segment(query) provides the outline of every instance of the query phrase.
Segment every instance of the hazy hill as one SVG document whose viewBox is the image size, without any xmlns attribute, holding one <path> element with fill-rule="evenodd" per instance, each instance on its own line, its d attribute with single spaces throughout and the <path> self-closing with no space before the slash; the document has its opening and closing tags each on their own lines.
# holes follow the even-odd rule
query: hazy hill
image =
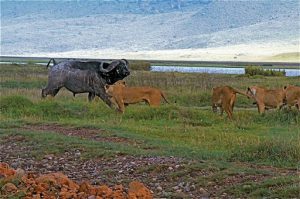
<svg viewBox="0 0 300 199">
<path fill-rule="evenodd" d="M 299 1 L 275 1 L 271 0 L 261 1 L 228 1 L 206 0 L 133 0 L 125 1 L 119 0 L 102 1 L 32 1 L 1 1 L 1 55 L 58 52 L 78 50 L 94 50 L 109 49 L 129 51 L 174 49 L 199 48 L 214 47 L 239 44 L 272 42 L 299 43 Z"/>
</svg>

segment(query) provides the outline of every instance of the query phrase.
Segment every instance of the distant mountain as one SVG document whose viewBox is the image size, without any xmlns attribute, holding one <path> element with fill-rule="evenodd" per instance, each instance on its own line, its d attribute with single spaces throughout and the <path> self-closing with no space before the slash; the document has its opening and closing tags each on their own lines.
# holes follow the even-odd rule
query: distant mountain
<svg viewBox="0 0 300 199">
<path fill-rule="evenodd" d="M 98 1 L 1 1 L 1 55 L 17 55 L 47 52 L 60 52 L 86 49 L 91 50 L 111 49 L 129 51 L 174 49 L 203 48 L 249 43 L 278 42 L 299 42 L 300 19 L 299 14 L 299 0 L 273 1 L 274 0 L 257 1 L 183 0 L 100 0 Z"/>
</svg>

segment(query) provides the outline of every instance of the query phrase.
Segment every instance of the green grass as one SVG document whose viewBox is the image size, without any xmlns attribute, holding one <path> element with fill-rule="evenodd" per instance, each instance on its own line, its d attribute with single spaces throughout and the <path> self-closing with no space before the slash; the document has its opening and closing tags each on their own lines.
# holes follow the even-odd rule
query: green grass
<svg viewBox="0 0 300 199">
<path fill-rule="evenodd" d="M 238 197 L 243 197 L 246 193 L 248 197 L 255 198 L 267 197 L 270 198 L 291 198 L 298 197 L 299 191 L 299 184 L 300 182 L 299 177 L 295 176 L 291 177 L 281 177 L 268 179 L 258 183 L 256 182 L 246 182 L 239 185 L 230 187 L 227 191 L 232 194 L 233 194 Z"/>
<path fill-rule="evenodd" d="M 40 99 L 41 87 L 45 86 L 47 81 L 47 69 L 43 67 L 27 66 L 1 65 L 0 84 L 0 144 L 13 135 L 21 136 L 26 138 L 19 144 L 30 149 L 28 153 L 39 160 L 48 154 L 61 154 L 69 150 L 81 150 L 83 160 L 103 157 L 112 159 L 116 155 L 149 156 L 173 156 L 195 161 L 195 166 L 189 165 L 184 170 L 167 177 L 174 178 L 191 175 L 196 171 L 207 170 L 212 172 L 208 177 L 202 176 L 195 176 L 191 179 L 197 184 L 202 186 L 211 181 L 218 181 L 225 183 L 226 178 L 243 172 L 249 175 L 260 175 L 261 170 L 253 168 L 247 170 L 243 167 L 231 166 L 237 164 L 246 164 L 271 166 L 295 169 L 299 167 L 300 153 L 300 113 L 296 110 L 269 110 L 263 115 L 259 115 L 252 101 L 243 96 L 238 96 L 233 121 L 227 120 L 226 115 L 222 116 L 212 113 L 210 105 L 211 90 L 214 86 L 227 85 L 245 91 L 248 86 L 259 85 L 271 88 L 277 88 L 290 84 L 299 85 L 299 77 L 249 77 L 233 75 L 186 74 L 174 73 L 153 73 L 145 71 L 137 71 L 125 79 L 129 86 L 141 86 L 146 85 L 162 89 L 171 103 L 162 105 L 158 108 L 151 108 L 144 104 L 130 105 L 122 116 L 109 108 L 98 98 L 90 104 L 87 99 L 87 94 L 78 94 L 75 99 L 69 91 L 62 89 L 55 98 Z M 299 181 L 291 176 L 276 178 L 277 174 L 272 173 L 273 178 L 256 182 L 246 181 L 227 188 L 226 192 L 236 197 L 297 197 L 298 192 L 295 187 Z M 24 129 L 25 125 L 33 126 L 53 124 L 68 128 L 90 128 L 99 130 L 99 136 L 122 138 L 130 140 L 135 144 L 125 142 L 99 141 L 63 135 L 56 132 Z M 142 168 L 140 172 L 158 169 L 150 167 Z"/>
<path fill-rule="evenodd" d="M 274 165 L 283 165 L 296 166 L 296 160 L 300 159 L 299 134 L 295 128 L 299 126 L 299 112 L 294 112 L 291 114 L 284 111 L 276 111 L 265 116 L 258 116 L 254 110 L 242 111 L 236 113 L 238 120 L 230 123 L 228 119 L 213 114 L 210 110 L 185 107 L 181 107 L 173 105 L 165 105 L 160 108 L 151 108 L 143 105 L 129 106 L 124 115 L 117 114 L 101 103 L 91 103 L 78 101 L 70 102 L 66 102 L 51 100 L 32 102 L 27 98 L 20 96 L 8 96 L 0 99 L 0 107 L 3 117 L 8 120 L 18 120 L 29 123 L 35 122 L 44 123 L 52 122 L 67 125 L 86 125 L 111 131 L 116 133 L 116 135 L 144 142 L 147 148 L 156 148 L 155 155 L 178 156 L 193 159 L 214 159 L 236 161 L 242 161 L 264 163 Z M 43 143 L 43 138 L 40 140 L 34 140 L 39 143 Z M 265 118 L 271 117 L 272 114 L 273 121 Z M 276 119 L 275 115 L 284 115 Z M 266 129 L 266 124 L 273 126 Z M 49 138 L 45 138 L 46 142 L 49 142 Z M 259 121 L 257 117 L 263 118 Z M 142 152 L 147 155 L 147 151 Z"/>
</svg>

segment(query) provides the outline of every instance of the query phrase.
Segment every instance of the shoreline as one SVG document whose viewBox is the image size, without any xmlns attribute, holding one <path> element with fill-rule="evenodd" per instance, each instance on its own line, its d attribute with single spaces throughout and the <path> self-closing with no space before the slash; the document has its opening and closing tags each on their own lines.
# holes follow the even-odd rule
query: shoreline
<svg viewBox="0 0 300 199">
<path fill-rule="evenodd" d="M 39 53 L 7 55 L 2 55 L 0 56 L 33 57 L 44 57 L 67 58 L 99 59 L 120 59 L 125 58 L 131 60 L 168 61 L 209 61 L 252 62 L 295 62 L 300 63 L 300 45 L 296 44 L 277 43 L 253 44 L 244 44 L 211 48 L 185 49 L 158 50 L 138 51 L 127 51 L 116 49 L 98 49 L 78 50 L 62 52 L 47 52 Z"/>
</svg>

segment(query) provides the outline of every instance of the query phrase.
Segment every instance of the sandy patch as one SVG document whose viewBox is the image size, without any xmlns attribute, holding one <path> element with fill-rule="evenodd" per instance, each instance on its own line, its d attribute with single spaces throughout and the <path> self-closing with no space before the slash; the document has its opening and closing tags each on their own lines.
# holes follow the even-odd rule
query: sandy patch
<svg viewBox="0 0 300 199">
<path fill-rule="evenodd" d="M 211 48 L 187 49 L 183 49 L 147 51 L 123 51 L 116 49 L 100 49 L 82 50 L 63 52 L 43 53 L 39 53 L 28 55 L 21 55 L 24 56 L 51 57 L 64 58 L 62 57 L 77 58 L 97 58 L 110 59 L 125 58 L 130 59 L 153 60 L 167 60 L 190 61 L 272 61 L 281 62 L 279 61 L 288 62 L 300 62 L 299 51 L 300 53 L 300 47 L 299 42 L 292 43 L 278 42 L 272 42 L 260 44 L 258 43 L 248 44 L 244 44 Z M 281 54 L 292 55 L 290 56 L 277 56 Z"/>
</svg>

